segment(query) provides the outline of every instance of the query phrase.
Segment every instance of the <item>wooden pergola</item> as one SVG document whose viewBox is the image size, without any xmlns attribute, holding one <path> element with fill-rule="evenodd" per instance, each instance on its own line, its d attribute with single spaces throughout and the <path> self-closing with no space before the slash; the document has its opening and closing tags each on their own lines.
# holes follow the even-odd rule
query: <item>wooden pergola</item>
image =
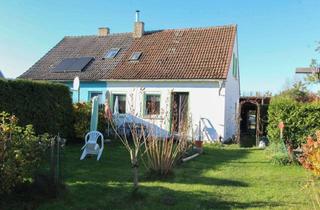
<svg viewBox="0 0 320 210">
<path fill-rule="evenodd" d="M 319 82 L 320 80 L 320 67 L 298 67 L 300 68 L 296 68 L 296 74 L 316 74 L 318 78 Z"/>
<path fill-rule="evenodd" d="M 265 132 L 264 128 L 266 123 L 262 121 L 261 116 L 261 108 L 262 106 L 266 106 L 269 104 L 270 100 L 270 96 L 250 96 L 248 97 L 241 97 L 239 103 L 237 121 L 238 126 L 237 131 L 237 135 L 236 139 L 237 143 L 240 143 L 241 129 L 241 120 L 245 120 L 243 119 L 242 118 L 242 112 L 245 107 L 245 104 L 250 104 L 255 106 L 256 108 L 256 122 L 255 131 L 256 145 L 258 145 L 260 140 L 260 138 Z"/>
</svg>

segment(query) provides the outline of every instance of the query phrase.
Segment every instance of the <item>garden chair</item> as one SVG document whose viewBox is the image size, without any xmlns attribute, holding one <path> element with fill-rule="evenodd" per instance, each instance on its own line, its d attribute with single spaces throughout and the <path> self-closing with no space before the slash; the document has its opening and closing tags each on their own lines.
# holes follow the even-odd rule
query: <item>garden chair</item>
<svg viewBox="0 0 320 210">
<path fill-rule="evenodd" d="M 87 156 L 85 155 L 92 154 L 97 155 L 97 160 L 99 160 L 103 151 L 104 147 L 104 140 L 103 136 L 100 132 L 96 131 L 91 131 L 85 135 L 85 145 L 80 149 L 84 151 L 83 152 L 80 158 L 80 160 L 82 160 Z M 100 136 L 100 139 L 101 145 L 98 144 L 98 140 Z"/>
</svg>

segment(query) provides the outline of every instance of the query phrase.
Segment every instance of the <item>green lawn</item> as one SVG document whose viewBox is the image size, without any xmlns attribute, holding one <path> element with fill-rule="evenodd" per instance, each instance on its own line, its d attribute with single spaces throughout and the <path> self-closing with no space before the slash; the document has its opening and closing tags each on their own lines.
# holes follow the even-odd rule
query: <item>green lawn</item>
<svg viewBox="0 0 320 210">
<path fill-rule="evenodd" d="M 99 163 L 93 157 L 83 161 L 79 161 L 80 153 L 80 146 L 68 146 L 65 151 L 65 161 L 63 165 L 65 179 L 67 186 L 67 191 L 55 200 L 43 201 L 38 208 L 43 210 L 52 209 L 73 209 L 77 210 L 82 209 L 165 209 L 241 209 L 245 208 L 252 209 L 312 209 L 312 205 L 305 192 L 302 188 L 308 178 L 308 173 L 299 166 L 273 166 L 266 160 L 264 151 L 256 149 L 241 149 L 234 145 L 218 148 L 212 145 L 206 145 L 204 154 L 193 160 L 178 166 L 175 170 L 174 176 L 160 181 L 148 181 L 141 170 L 139 196 L 133 198 L 130 193 L 131 187 L 131 170 L 127 153 L 119 143 L 113 145 L 106 145 L 105 150 Z"/>
</svg>

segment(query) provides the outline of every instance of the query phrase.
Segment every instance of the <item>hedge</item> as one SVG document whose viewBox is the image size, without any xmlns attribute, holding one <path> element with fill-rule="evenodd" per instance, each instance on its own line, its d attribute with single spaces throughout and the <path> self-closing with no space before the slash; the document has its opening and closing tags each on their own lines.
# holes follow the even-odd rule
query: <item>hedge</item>
<svg viewBox="0 0 320 210">
<path fill-rule="evenodd" d="M 48 133 L 54 135 L 60 133 L 61 136 L 68 138 L 73 137 L 73 124 L 72 101 L 68 87 L 62 84 L 45 82 L 41 82 L 22 80 L 0 80 L 0 111 L 4 111 L 15 115 L 19 120 L 19 125 L 24 126 L 30 124 L 32 124 L 37 134 Z"/>
<path fill-rule="evenodd" d="M 306 141 L 306 137 L 315 133 L 315 131 L 320 129 L 320 102 L 306 103 L 298 102 L 294 100 L 289 98 L 277 97 L 272 97 L 269 107 L 268 112 L 269 123 L 267 128 L 268 132 L 269 139 L 274 142 L 279 141 L 280 133 L 278 126 L 279 122 L 283 121 L 285 125 L 284 131 L 283 135 L 285 140 L 292 142 L 295 147 L 299 146 Z"/>
<path fill-rule="evenodd" d="M 83 141 L 84 136 L 90 131 L 90 126 L 91 110 L 92 104 L 90 103 L 77 103 L 73 105 L 74 121 L 74 125 L 75 139 L 73 140 L 79 140 Z M 99 107 L 99 112 L 98 125 L 97 130 L 104 134 L 107 128 L 107 125 L 106 120 L 104 117 L 104 106 Z"/>
</svg>

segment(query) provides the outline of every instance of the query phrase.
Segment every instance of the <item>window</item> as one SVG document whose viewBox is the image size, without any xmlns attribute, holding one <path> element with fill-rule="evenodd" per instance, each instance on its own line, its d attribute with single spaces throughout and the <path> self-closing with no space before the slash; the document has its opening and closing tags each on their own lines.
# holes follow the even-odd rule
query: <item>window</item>
<svg viewBox="0 0 320 210">
<path fill-rule="evenodd" d="M 145 115 L 156 115 L 160 114 L 160 95 L 158 94 L 146 94 L 145 97 L 145 105 L 144 107 L 145 111 Z"/>
<path fill-rule="evenodd" d="M 139 59 L 141 56 L 142 52 L 133 52 L 130 58 L 131 61 L 135 61 L 139 60 Z"/>
<path fill-rule="evenodd" d="M 237 78 L 238 68 L 238 59 L 236 57 L 235 53 L 233 53 L 233 71 L 232 72 L 234 77 Z"/>
<path fill-rule="evenodd" d="M 124 94 L 114 94 L 111 96 L 113 96 L 112 98 L 113 102 L 112 100 L 112 106 L 114 107 L 110 108 L 114 111 L 113 112 L 117 111 L 114 109 L 118 109 L 118 113 L 121 114 L 127 113 L 126 112 L 126 95 Z M 116 100 L 118 101 L 117 106 L 116 104 Z"/>
<path fill-rule="evenodd" d="M 116 56 L 120 50 L 120 48 L 112 48 L 109 50 L 108 51 L 105 55 L 105 58 L 112 58 L 116 57 Z"/>
<path fill-rule="evenodd" d="M 104 102 L 103 101 L 102 92 L 98 91 L 91 91 L 93 92 L 89 92 L 89 99 L 87 100 L 91 101 L 92 98 L 96 96 L 98 96 L 98 100 L 99 104 L 103 104 Z"/>
</svg>

